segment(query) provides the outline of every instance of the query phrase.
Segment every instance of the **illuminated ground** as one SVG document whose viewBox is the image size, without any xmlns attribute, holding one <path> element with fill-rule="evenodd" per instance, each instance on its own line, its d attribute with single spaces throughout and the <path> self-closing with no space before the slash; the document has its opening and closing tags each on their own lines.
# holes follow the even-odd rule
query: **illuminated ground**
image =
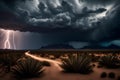
<svg viewBox="0 0 120 80">
<path fill-rule="evenodd" d="M 90 74 L 86 75 L 79 74 L 69 73 L 65 73 L 61 71 L 63 70 L 59 67 L 59 63 L 60 64 L 62 63 L 59 61 L 46 58 L 38 56 L 37 56 L 31 52 L 31 55 L 29 52 L 23 51 L 22 52 L 18 51 L 18 52 L 23 53 L 21 52 L 25 53 L 25 55 L 37 60 L 42 61 L 47 61 L 52 65 L 49 67 L 44 67 L 45 69 L 44 74 L 45 75 L 39 78 L 35 78 L 29 79 L 26 80 L 97 80 L 95 79 L 100 80 L 117 80 L 115 79 L 111 79 L 107 77 L 105 78 L 100 78 L 100 76 L 102 72 L 107 72 L 105 73 L 114 72 L 116 75 L 116 79 L 118 75 L 119 77 L 120 71 L 120 69 L 111 69 L 99 68 L 95 67 L 93 70 L 94 72 Z M 2 76 L 4 77 L 0 77 L 0 80 L 17 80 L 13 78 L 11 74 L 12 73 L 7 73 Z M 69 52 L 68 50 L 67 54 Z M 96 63 L 95 63 L 96 65 L 98 64 Z M 35 52 L 34 50 L 33 52 Z M 37 54 L 37 51 L 36 52 Z"/>
<path fill-rule="evenodd" d="M 62 64 L 60 62 L 51 60 L 49 59 L 47 59 L 35 56 L 28 53 L 26 53 L 26 55 L 31 57 L 37 60 L 41 60 L 40 61 L 42 60 L 47 61 L 51 63 L 51 67 L 46 67 L 45 75 L 47 76 L 41 78 L 40 80 L 94 80 L 98 79 L 96 80 L 113 80 L 115 79 L 105 78 L 100 78 L 100 74 L 103 72 L 107 72 L 107 73 L 111 72 L 115 72 L 116 74 L 120 74 L 120 70 L 118 69 L 111 69 L 113 70 L 106 69 L 94 68 L 94 72 L 91 74 L 87 75 L 75 74 L 64 73 L 60 72 L 63 70 L 57 65 Z M 32 80 L 39 80 L 38 78 L 34 79 L 29 79 Z"/>
</svg>

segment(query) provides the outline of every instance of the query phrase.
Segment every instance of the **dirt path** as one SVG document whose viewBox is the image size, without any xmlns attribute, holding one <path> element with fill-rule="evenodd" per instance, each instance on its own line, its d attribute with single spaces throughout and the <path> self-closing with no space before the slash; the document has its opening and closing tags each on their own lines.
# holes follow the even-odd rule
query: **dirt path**
<svg viewBox="0 0 120 80">
<path fill-rule="evenodd" d="M 36 78 L 30 79 L 28 80 L 118 80 L 116 79 L 111 79 L 107 77 L 105 78 L 100 78 L 100 74 L 103 72 L 110 73 L 108 72 L 112 72 L 116 73 L 117 76 L 116 77 L 120 74 L 120 69 L 107 69 L 99 68 L 95 67 L 94 70 L 94 72 L 90 74 L 86 75 L 79 74 L 69 73 L 63 73 L 61 68 L 60 68 L 59 64 L 60 64 L 62 63 L 57 61 L 44 58 L 35 56 L 36 55 L 29 54 L 27 51 L 25 54 L 30 57 L 40 61 L 46 61 L 50 62 L 51 66 L 49 67 L 45 67 L 45 72 L 44 73 L 45 75 L 44 76 L 40 78 Z"/>
</svg>

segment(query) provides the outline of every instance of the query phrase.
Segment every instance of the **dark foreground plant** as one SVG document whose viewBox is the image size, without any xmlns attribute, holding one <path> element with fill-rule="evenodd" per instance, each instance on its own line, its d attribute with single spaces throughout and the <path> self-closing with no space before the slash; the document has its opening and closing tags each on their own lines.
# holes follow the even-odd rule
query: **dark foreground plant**
<svg viewBox="0 0 120 80">
<path fill-rule="evenodd" d="M 35 77 L 39 77 L 43 71 L 43 67 L 41 63 L 41 62 L 38 61 L 31 58 L 27 58 L 27 59 L 19 61 L 16 66 L 15 65 L 12 69 L 13 74 L 17 77 L 22 78 L 28 78 Z"/>
<path fill-rule="evenodd" d="M 12 66 L 16 64 L 16 62 L 18 59 L 14 54 L 10 53 L 4 53 L 6 54 L 1 54 L 0 57 L 0 63 L 4 65 L 2 66 L 6 66 L 7 70 L 7 72 L 9 72 Z"/>
<path fill-rule="evenodd" d="M 106 78 L 107 77 L 107 73 L 106 72 L 102 72 L 100 76 L 102 78 Z"/>
<path fill-rule="evenodd" d="M 108 75 L 109 78 L 115 78 L 115 73 L 114 72 L 110 72 Z"/>
<path fill-rule="evenodd" d="M 91 62 L 91 58 L 87 55 L 83 55 L 78 54 L 74 55 L 69 55 L 67 59 L 62 59 L 62 65 L 60 65 L 64 70 L 66 72 L 76 73 L 87 74 L 91 72 L 92 72 L 92 68 L 93 68 L 91 64 L 90 66 Z"/>
<path fill-rule="evenodd" d="M 119 77 L 118 75 L 117 80 L 120 80 L 120 76 Z"/>
<path fill-rule="evenodd" d="M 108 68 L 119 68 L 120 66 L 120 61 L 117 56 L 111 55 L 107 55 L 102 57 L 101 58 L 99 61 L 99 65 L 101 65 Z"/>
</svg>

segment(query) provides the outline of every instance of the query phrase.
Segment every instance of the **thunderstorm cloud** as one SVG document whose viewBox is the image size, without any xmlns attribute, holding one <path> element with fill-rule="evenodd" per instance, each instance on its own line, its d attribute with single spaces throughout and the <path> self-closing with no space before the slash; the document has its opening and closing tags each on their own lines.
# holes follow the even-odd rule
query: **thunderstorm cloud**
<svg viewBox="0 0 120 80">
<path fill-rule="evenodd" d="M 52 40 L 56 42 L 67 42 L 72 44 L 77 41 L 78 43 L 79 41 L 81 45 L 84 45 L 80 42 L 85 42 L 84 46 L 85 45 L 89 43 L 100 43 L 106 41 L 119 40 L 120 36 L 120 10 L 120 1 L 118 0 L 1 0 L 0 3 L 0 13 L 1 11 L 0 20 L 0 27 L 6 29 L 10 29 L 22 31 L 36 32 L 42 34 L 47 34 L 41 38 L 46 38 L 44 39 L 53 41 Z M 7 20 L 8 25 L 2 24 Z"/>
</svg>

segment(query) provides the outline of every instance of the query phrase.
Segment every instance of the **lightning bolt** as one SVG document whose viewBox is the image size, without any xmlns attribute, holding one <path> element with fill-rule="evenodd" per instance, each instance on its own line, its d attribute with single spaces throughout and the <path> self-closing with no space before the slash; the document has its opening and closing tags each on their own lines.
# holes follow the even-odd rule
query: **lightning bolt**
<svg viewBox="0 0 120 80">
<path fill-rule="evenodd" d="M 15 40 L 15 36 L 14 32 L 12 32 L 13 42 L 13 49 L 16 49 Z"/>
<path fill-rule="evenodd" d="M 11 33 L 8 29 L 6 32 L 6 39 L 4 45 L 4 49 L 10 49 L 11 47 L 10 40 L 9 42 L 10 38 L 10 33 Z"/>
<path fill-rule="evenodd" d="M 15 40 L 15 36 L 14 31 L 10 30 L 5 30 L 1 29 L 2 33 L 3 31 L 5 35 L 5 40 L 3 44 L 4 44 L 4 47 L 2 48 L 7 49 L 16 49 Z M 12 40 L 12 41 L 11 42 L 11 40 Z"/>
</svg>

